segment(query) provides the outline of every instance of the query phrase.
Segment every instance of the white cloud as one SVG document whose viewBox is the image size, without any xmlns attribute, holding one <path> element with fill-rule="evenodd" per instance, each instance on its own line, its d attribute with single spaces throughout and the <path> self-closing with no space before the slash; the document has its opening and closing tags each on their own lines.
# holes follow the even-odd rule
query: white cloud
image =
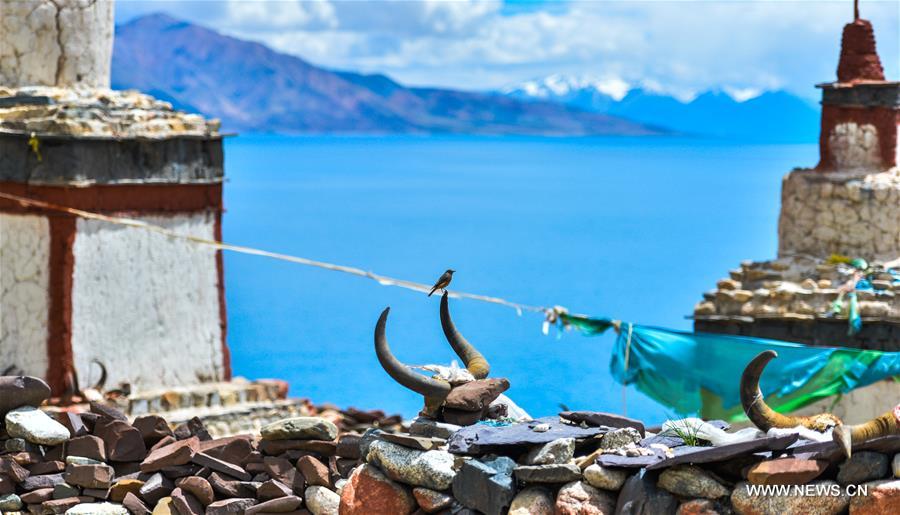
<svg viewBox="0 0 900 515">
<path fill-rule="evenodd" d="M 494 88 L 552 74 L 599 77 L 631 84 L 652 84 L 686 98 L 703 89 L 718 88 L 746 98 L 761 90 L 783 88 L 814 97 L 813 83 L 834 79 L 842 27 L 853 15 L 850 1 L 828 2 L 570 2 L 526 9 L 506 9 L 497 1 L 454 0 L 438 1 L 234 1 L 204 4 L 201 10 L 193 3 L 155 3 L 155 10 L 166 10 L 233 35 L 258 40 L 326 67 L 385 73 L 405 83 L 475 89 Z M 862 15 L 874 22 L 882 60 L 889 77 L 897 78 L 900 16 L 895 1 L 862 3 Z M 141 11 L 146 2 L 124 2 L 125 15 Z"/>
</svg>

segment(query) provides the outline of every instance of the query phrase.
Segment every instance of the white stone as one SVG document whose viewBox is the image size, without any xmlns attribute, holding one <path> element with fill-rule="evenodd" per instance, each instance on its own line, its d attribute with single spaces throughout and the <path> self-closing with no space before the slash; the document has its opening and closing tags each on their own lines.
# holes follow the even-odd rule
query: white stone
<svg viewBox="0 0 900 515">
<path fill-rule="evenodd" d="M 626 470 L 606 467 L 596 464 L 592 464 L 583 471 L 584 478 L 587 483 L 596 488 L 613 491 L 619 491 L 630 474 Z"/>
<path fill-rule="evenodd" d="M 119 504 L 105 502 L 103 503 L 88 503 L 80 504 L 68 509 L 65 513 L 68 515 L 129 515 L 129 511 L 123 506 Z"/>
<path fill-rule="evenodd" d="M 575 443 L 574 438 L 560 438 L 537 447 L 531 450 L 527 455 L 524 462 L 529 465 L 564 464 L 569 462 L 574 457 Z"/>
<path fill-rule="evenodd" d="M 144 230 L 119 226 L 100 221 L 78 219 L 73 250 L 75 262 L 72 291 L 72 348 L 76 370 L 82 384 L 92 384 L 98 378 L 99 368 L 91 362 L 96 359 L 104 363 L 109 374 L 107 384 L 131 383 L 135 387 L 146 389 L 221 380 L 224 376 L 216 258 L 215 250 Z M 214 237 L 215 216 L 212 212 L 185 215 L 141 217 L 144 221 L 176 232 L 210 239 Z"/>
<path fill-rule="evenodd" d="M 114 25 L 112 1 L 84 0 L 16 0 L 0 2 L 0 86 L 54 85 L 67 86 L 108 87 L 110 82 L 110 71 Z"/>
<path fill-rule="evenodd" d="M 7 433 L 14 438 L 22 438 L 32 443 L 51 446 L 59 444 L 67 440 L 71 437 L 69 430 L 64 426 L 51 418 L 38 408 L 27 406 L 15 409 L 6 414 L 5 421 Z"/>
<path fill-rule="evenodd" d="M 44 216 L 23 216 L 0 213 L 0 367 L 15 365 L 27 375 L 45 377 L 48 366 L 47 339 L 47 319 L 49 308 L 48 286 L 49 278 L 49 224 Z"/>
<path fill-rule="evenodd" d="M 315 515 L 338 515 L 340 502 L 340 496 L 336 493 L 322 486 L 309 486 L 304 493 L 304 499 L 307 509 Z"/>
<path fill-rule="evenodd" d="M 892 470 L 894 478 L 900 478 L 900 453 L 894 455 L 892 462 Z"/>
<path fill-rule="evenodd" d="M 456 474 L 454 467 L 455 459 L 453 455 L 446 451 L 441 450 L 421 451 L 408 448 L 381 440 L 377 440 L 371 444 L 366 460 L 380 467 L 391 479 L 415 486 L 421 486 L 435 490 L 444 490 L 449 489 Z"/>
</svg>

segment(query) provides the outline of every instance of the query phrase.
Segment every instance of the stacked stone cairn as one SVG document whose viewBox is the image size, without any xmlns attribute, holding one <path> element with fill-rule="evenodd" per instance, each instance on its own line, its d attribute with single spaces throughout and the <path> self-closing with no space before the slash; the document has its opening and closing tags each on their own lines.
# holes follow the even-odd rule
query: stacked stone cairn
<svg viewBox="0 0 900 515">
<path fill-rule="evenodd" d="M 0 510 L 5 514 L 239 514 L 286 513 L 328 515 L 439 513 L 448 514 L 634 514 L 695 513 L 782 514 L 900 513 L 900 437 L 890 436 L 855 445 L 849 460 L 832 441 L 811 441 L 788 431 L 717 448 L 686 435 L 648 432 L 640 421 L 598 412 L 572 412 L 521 422 L 492 421 L 460 426 L 420 416 L 400 428 L 378 412 L 349 411 L 351 422 L 336 424 L 322 416 L 295 417 L 268 424 L 259 433 L 212 439 L 199 419 L 172 427 L 158 415 L 142 415 L 131 421 L 116 408 L 93 402 L 88 412 L 50 412 L 37 408 L 51 395 L 46 383 L 34 377 L 0 377 L 0 413 L 5 423 L 0 438 Z M 788 485 L 778 494 L 753 491 L 756 485 Z M 729 429 L 726 423 L 714 422 L 715 427 Z"/>
</svg>

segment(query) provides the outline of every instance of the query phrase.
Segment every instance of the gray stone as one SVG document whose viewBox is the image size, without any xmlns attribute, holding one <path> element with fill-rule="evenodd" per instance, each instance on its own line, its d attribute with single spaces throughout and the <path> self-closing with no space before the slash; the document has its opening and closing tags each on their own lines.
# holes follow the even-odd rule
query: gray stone
<svg viewBox="0 0 900 515">
<path fill-rule="evenodd" d="M 457 454 L 480 455 L 492 452 L 502 452 L 521 447 L 529 447 L 550 442 L 562 438 L 570 438 L 579 439 L 590 438 L 607 430 L 603 428 L 582 427 L 561 422 L 558 417 L 546 417 L 526 422 L 502 426 L 475 425 L 462 428 L 452 435 L 449 440 L 449 451 Z M 545 431 L 538 431 L 545 427 Z"/>
<path fill-rule="evenodd" d="M 30 406 L 25 406 L 10 411 L 5 415 L 6 428 L 9 436 L 22 438 L 29 442 L 36 444 L 52 446 L 62 443 L 69 439 L 71 435 L 66 427 L 54 420 L 41 410 Z"/>
<path fill-rule="evenodd" d="M 447 452 L 439 450 L 423 451 L 414 450 L 385 441 L 378 440 L 371 444 L 366 460 L 380 467 L 391 479 L 415 486 L 421 486 L 437 490 L 445 490 L 450 487 L 456 473 L 454 469 L 455 458 Z"/>
<path fill-rule="evenodd" d="M 418 417 L 412 421 L 409 431 L 411 435 L 448 439 L 457 431 L 462 427 L 460 426 L 443 422 L 439 422 L 429 418 Z"/>
<path fill-rule="evenodd" d="M 21 500 L 18 495 L 12 494 L 5 495 L 0 495 L 0 511 L 6 512 L 17 511 L 21 509 L 23 505 Z"/>
<path fill-rule="evenodd" d="M 515 472 L 515 477 L 520 481 L 527 483 L 558 484 L 571 482 L 581 479 L 582 475 L 580 468 L 576 465 L 572 464 L 552 464 L 548 465 L 533 465 L 516 467 Z"/>
<path fill-rule="evenodd" d="M 592 486 L 605 490 L 616 491 L 620 490 L 630 475 L 626 469 L 606 467 L 596 464 L 592 464 L 583 471 L 585 481 Z"/>
<path fill-rule="evenodd" d="M 681 497 L 716 499 L 729 495 L 729 490 L 713 478 L 705 471 L 697 467 L 689 465 L 680 465 L 663 471 L 660 475 L 657 486 Z"/>
<path fill-rule="evenodd" d="M 64 462 L 68 465 L 75 465 L 79 466 L 92 465 L 100 465 L 104 464 L 103 462 L 90 458 L 83 457 L 79 456 L 67 456 Z"/>
<path fill-rule="evenodd" d="M 42 454 L 40 447 L 27 441 L 22 438 L 11 438 L 5 441 L 4 446 L 5 450 L 12 453 L 19 452 L 30 452 Z"/>
<path fill-rule="evenodd" d="M 72 497 L 76 497 L 80 494 L 80 490 L 76 487 L 63 482 L 64 483 L 59 483 L 53 486 L 53 491 L 52 498 L 58 500 Z"/>
<path fill-rule="evenodd" d="M 515 461 L 508 457 L 504 456 L 497 456 L 489 455 L 478 459 L 484 464 L 501 473 L 509 475 L 513 475 L 515 469 L 518 465 Z"/>
<path fill-rule="evenodd" d="M 19 484 L 20 488 L 26 491 L 30 491 L 42 488 L 49 488 L 64 482 L 63 474 L 59 473 L 58 474 L 32 475 L 28 477 Z"/>
<path fill-rule="evenodd" d="M 837 480 L 841 485 L 855 484 L 859 484 L 874 480 L 885 478 L 888 474 L 889 465 L 887 456 L 883 454 L 874 452 L 864 451 L 853 453 L 851 457 L 839 466 L 839 470 L 837 476 Z"/>
<path fill-rule="evenodd" d="M 278 421 L 263 427 L 260 431 L 262 438 L 268 440 L 286 440 L 290 439 L 303 440 L 333 440 L 337 437 L 338 429 L 332 422 L 318 417 L 295 417 Z"/>
<path fill-rule="evenodd" d="M 747 482 L 741 482 L 736 485 L 730 497 L 732 505 L 738 514 L 771 515 L 801 514 L 808 515 L 836 515 L 845 511 L 850 503 L 850 495 L 836 483 L 830 480 L 814 481 L 804 486 L 792 486 L 785 492 L 776 493 L 755 491 L 753 496 L 750 490 L 751 484 Z M 806 495 L 806 489 L 811 489 L 812 492 L 828 492 L 824 494 Z"/>
<path fill-rule="evenodd" d="M 246 509 L 256 504 L 256 500 L 249 498 L 232 498 L 213 502 L 206 507 L 206 515 L 238 515 L 243 514 Z"/>
<path fill-rule="evenodd" d="M 553 515 L 554 511 L 554 499 L 550 492 L 546 488 L 534 486 L 531 486 L 524 489 L 517 494 L 511 503 L 508 515 Z"/>
<path fill-rule="evenodd" d="M 683 446 L 672 449 L 675 457 L 659 460 L 647 466 L 648 471 L 668 467 L 684 463 L 691 463 L 695 464 L 725 461 L 740 456 L 748 455 L 762 451 L 773 451 L 786 449 L 800 438 L 798 434 L 794 433 L 786 435 L 769 437 L 715 447 L 701 447 Z M 826 443 L 834 445 L 832 441 Z"/>
<path fill-rule="evenodd" d="M 653 515 L 675 513 L 679 504 L 678 500 L 670 493 L 656 487 L 657 476 L 652 473 L 641 472 L 628 478 L 619 493 L 615 513 L 619 515 Z"/>
<path fill-rule="evenodd" d="M 574 457 L 575 443 L 574 438 L 561 438 L 542 445 L 531 450 L 526 456 L 524 460 L 525 464 L 531 465 L 566 464 Z"/>
<path fill-rule="evenodd" d="M 365 459 L 369 452 L 369 448 L 373 442 L 380 439 L 381 435 L 385 434 L 383 430 L 372 428 L 368 428 L 359 439 L 358 443 L 359 447 L 360 458 Z"/>
<path fill-rule="evenodd" d="M 315 515 L 338 515 L 340 502 L 340 496 L 336 493 L 322 486 L 311 486 L 305 489 L 303 498 L 305 499 L 307 509 Z"/>
<path fill-rule="evenodd" d="M 477 460 L 473 459 L 465 462 L 454 478 L 452 484 L 452 491 L 454 496 L 462 505 L 488 515 L 502 515 L 509 507 L 515 495 L 515 484 L 512 477 L 508 472 L 508 465 L 500 460 L 493 462 L 500 466 L 496 468 Z"/>
<path fill-rule="evenodd" d="M 103 502 L 105 503 L 83 503 L 68 509 L 65 513 L 68 515 L 129 515 L 128 510 L 123 506 L 119 504 Z"/>
<path fill-rule="evenodd" d="M 643 437 L 639 431 L 631 427 L 626 427 L 613 430 L 608 432 L 602 436 L 600 446 L 604 449 L 617 449 L 622 448 L 630 444 L 639 444 Z"/>
<path fill-rule="evenodd" d="M 39 378 L 30 376 L 0 376 L 0 416 L 5 416 L 6 413 L 15 408 L 23 406 L 38 406 L 51 395 L 51 391 L 46 382 Z"/>
<path fill-rule="evenodd" d="M 892 473 L 895 478 L 900 478 L 900 453 L 894 455 L 892 462 Z"/>
</svg>

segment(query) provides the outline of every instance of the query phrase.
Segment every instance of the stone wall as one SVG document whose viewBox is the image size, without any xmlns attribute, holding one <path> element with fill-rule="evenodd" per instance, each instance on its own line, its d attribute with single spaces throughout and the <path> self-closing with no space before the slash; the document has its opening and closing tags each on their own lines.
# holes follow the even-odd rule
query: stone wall
<svg viewBox="0 0 900 515">
<path fill-rule="evenodd" d="M 45 217 L 13 215 L 0 213 L 0 367 L 15 365 L 29 375 L 43 376 L 47 369 L 47 317 L 49 300 L 48 291 L 49 270 L 48 265 L 50 240 L 48 222 Z"/>
<path fill-rule="evenodd" d="M 782 204 L 779 222 L 779 257 L 802 254 L 824 258 L 834 253 L 867 259 L 890 260 L 900 257 L 900 172 L 896 168 L 882 173 L 848 172 L 826 172 L 804 169 L 793 170 L 784 178 L 782 189 Z"/>
<path fill-rule="evenodd" d="M 0 2 L 0 85 L 13 86 L 45 85 L 57 86 L 109 87 L 114 23 L 112 0 L 14 0 Z"/>
<path fill-rule="evenodd" d="M 110 372 L 109 385 L 125 382 L 149 388 L 225 379 L 216 257 L 215 249 L 172 240 L 162 235 L 92 220 L 78 219 L 73 253 L 75 262 L 72 295 L 72 347 L 76 370 L 81 378 L 89 377 L 92 359 L 100 359 Z M 215 214 L 210 212 L 167 216 L 147 216 L 140 219 L 179 233 L 212 239 L 215 231 Z"/>
</svg>

